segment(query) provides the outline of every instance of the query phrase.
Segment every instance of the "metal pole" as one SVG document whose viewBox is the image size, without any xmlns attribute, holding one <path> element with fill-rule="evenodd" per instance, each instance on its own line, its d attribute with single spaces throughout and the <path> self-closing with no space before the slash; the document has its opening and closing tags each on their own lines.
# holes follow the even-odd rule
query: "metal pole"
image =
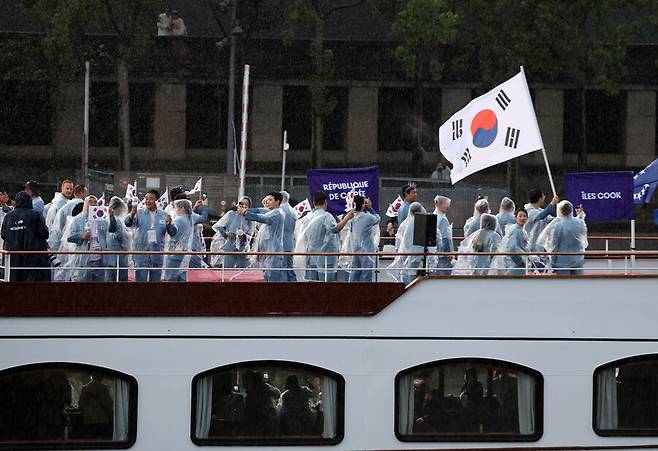
<svg viewBox="0 0 658 451">
<path fill-rule="evenodd" d="M 233 124 L 234 120 L 235 112 L 234 108 L 235 104 L 235 56 L 236 38 L 233 30 L 236 24 L 237 8 L 237 0 L 231 0 L 231 6 L 230 43 L 229 75 L 228 94 L 227 138 L 226 161 L 226 173 L 235 175 L 235 166 L 234 162 L 235 158 L 235 133 Z"/>
<path fill-rule="evenodd" d="M 289 148 L 289 146 L 287 142 L 287 132 L 288 131 L 284 130 L 283 138 L 282 153 L 282 162 L 281 185 L 281 190 L 282 192 L 285 188 L 285 182 L 286 162 L 287 151 Z"/>
<path fill-rule="evenodd" d="M 636 249 L 636 240 L 635 233 L 636 235 L 635 225 L 635 219 L 631 219 L 631 235 L 630 250 L 634 253 Z M 631 271 L 634 271 L 635 265 L 635 255 L 631 255 L 631 262 L 630 260 Z"/>
<path fill-rule="evenodd" d="M 5 276 L 5 281 L 10 283 L 11 279 L 10 275 L 11 271 L 11 263 L 10 258 L 11 260 L 11 254 L 6 254 Z"/>
<path fill-rule="evenodd" d="M 239 194 L 238 199 L 240 199 L 244 196 L 245 190 L 246 162 L 247 140 L 248 114 L 249 92 L 249 86 L 250 66 L 245 64 L 244 68 L 242 113 L 241 134 L 240 165 L 239 169 L 240 171 L 240 177 Z"/>
<path fill-rule="evenodd" d="M 88 60 L 85 64 L 85 80 L 84 103 L 84 112 L 83 147 L 82 170 L 82 178 L 87 189 L 90 189 L 89 184 L 89 126 L 90 104 L 90 63 Z"/>
</svg>

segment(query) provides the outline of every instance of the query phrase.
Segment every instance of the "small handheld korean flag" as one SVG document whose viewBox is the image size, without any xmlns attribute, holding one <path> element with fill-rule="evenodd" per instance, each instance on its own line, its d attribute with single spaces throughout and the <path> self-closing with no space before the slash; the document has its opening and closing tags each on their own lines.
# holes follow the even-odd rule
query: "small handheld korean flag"
<svg viewBox="0 0 658 451">
<path fill-rule="evenodd" d="M 188 195 L 199 193 L 202 191 L 202 178 L 200 178 L 195 184 L 193 188 L 188 193 Z"/>
<path fill-rule="evenodd" d="M 439 145 L 441 154 L 453 164 L 450 176 L 453 184 L 478 171 L 532 152 L 543 149 L 543 144 L 524 73 L 522 69 L 518 74 L 487 93 L 473 100 L 464 108 L 452 116 L 439 128 Z"/>
<path fill-rule="evenodd" d="M 97 201 L 96 205 L 99 206 L 105 206 L 105 201 L 104 192 L 101 197 L 97 199 Z"/>
<path fill-rule="evenodd" d="M 403 203 L 402 197 L 398 196 L 393 203 L 390 204 L 385 215 L 392 218 L 398 216 L 398 212 L 401 207 Z"/>
<path fill-rule="evenodd" d="M 104 221 L 109 219 L 108 207 L 104 206 L 97 206 L 99 205 L 91 207 L 91 219 L 94 221 Z"/>
<path fill-rule="evenodd" d="M 353 188 L 351 191 L 347 193 L 346 197 L 346 201 L 345 212 L 348 212 L 354 209 L 355 207 L 354 199 L 356 195 L 356 192 Z"/>
<path fill-rule="evenodd" d="M 304 212 L 313 210 L 312 209 L 310 203 L 307 198 L 304 201 L 299 203 L 293 207 L 293 210 L 295 210 L 298 219 L 301 217 Z"/>
<path fill-rule="evenodd" d="M 169 190 L 167 186 L 164 193 L 160 196 L 160 198 L 156 200 L 156 205 L 158 209 L 164 210 L 167 206 L 169 203 Z"/>
<path fill-rule="evenodd" d="M 134 184 L 132 184 L 128 183 L 126 191 L 125 199 L 130 200 L 134 199 L 137 197 L 137 193 L 136 180 Z"/>
</svg>

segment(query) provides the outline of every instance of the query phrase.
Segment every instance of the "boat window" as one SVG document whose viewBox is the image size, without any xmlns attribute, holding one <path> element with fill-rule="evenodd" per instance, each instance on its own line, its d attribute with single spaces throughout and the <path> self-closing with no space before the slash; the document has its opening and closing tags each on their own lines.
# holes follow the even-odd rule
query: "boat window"
<svg viewBox="0 0 658 451">
<path fill-rule="evenodd" d="M 658 411 L 656 407 L 658 403 L 658 354 L 631 357 L 603 365 L 595 370 L 593 378 L 593 426 L 596 433 L 603 436 L 658 436 Z"/>
<path fill-rule="evenodd" d="M 270 361 L 258 361 L 234 364 L 210 370 L 195 376 L 192 386 L 192 409 L 193 413 L 191 438 L 198 445 L 236 444 L 263 445 L 287 445 L 306 444 L 331 445 L 339 443 L 343 439 L 344 421 L 344 377 L 322 368 L 292 362 Z"/>
<path fill-rule="evenodd" d="M 40 363 L 0 370 L 0 448 L 11 449 L 108 448 L 129 448 L 135 441 L 136 435 L 137 383 L 133 377 L 109 369 L 80 364 L 66 363 Z"/>
<path fill-rule="evenodd" d="M 395 433 L 400 441 L 536 441 L 541 437 L 543 425 L 542 405 L 543 378 L 537 371 L 508 362 L 484 359 L 469 358 L 438 361 L 407 369 L 396 376 L 396 412 Z"/>
</svg>

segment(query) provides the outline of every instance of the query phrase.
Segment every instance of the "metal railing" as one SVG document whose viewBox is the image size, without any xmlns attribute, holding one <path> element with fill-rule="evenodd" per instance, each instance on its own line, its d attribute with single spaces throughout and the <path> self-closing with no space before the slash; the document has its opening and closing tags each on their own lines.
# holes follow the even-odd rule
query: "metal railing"
<svg viewBox="0 0 658 451">
<path fill-rule="evenodd" d="M 112 251 L 0 251 L 0 282 L 19 280 L 13 277 L 22 271 L 61 271 L 68 274 L 62 281 L 70 281 L 75 271 L 106 271 L 104 282 L 121 282 L 127 271 L 155 271 L 167 275 L 167 271 L 175 271 L 178 275 L 183 274 L 186 282 L 188 273 L 204 271 L 212 275 L 207 281 L 226 282 L 238 280 L 242 275 L 249 274 L 260 276 L 264 273 L 277 274 L 293 271 L 297 281 L 335 281 L 334 273 L 372 273 L 365 281 L 408 281 L 419 275 L 431 274 L 446 275 L 509 275 L 544 276 L 564 272 L 577 272 L 587 274 L 658 274 L 658 251 L 605 251 L 563 252 L 451 252 L 404 253 L 384 252 L 360 253 L 344 253 L 332 252 L 322 253 L 262 252 L 176 252 Z M 46 266 L 23 266 L 19 257 L 27 255 L 54 255 L 67 257 L 88 255 L 113 256 L 116 264 L 80 265 L 70 264 L 58 267 Z M 253 258 L 245 267 L 228 268 L 223 265 L 215 267 L 190 267 L 188 263 L 168 266 L 168 257 L 240 256 Z M 120 256 L 162 256 L 162 264 L 153 266 L 126 265 L 122 265 Z M 551 266 L 551 262 L 557 257 L 583 257 L 583 267 L 567 267 Z M 524 262 L 523 266 L 492 265 L 496 257 L 509 257 L 518 256 Z M 440 259 L 458 263 L 454 266 L 437 266 Z M 285 263 L 284 257 L 298 257 L 294 265 L 290 266 Z M 310 280 L 306 275 L 310 271 L 317 276 Z M 489 266 L 480 266 L 483 256 Z M 607 260 L 606 267 L 599 264 L 603 260 Z M 281 258 L 264 262 L 272 257 Z M 79 277 L 74 281 L 87 281 Z M 481 259 L 475 263 L 470 260 Z M 368 258 L 366 263 L 361 259 Z M 393 260 L 390 264 L 386 259 Z"/>
</svg>

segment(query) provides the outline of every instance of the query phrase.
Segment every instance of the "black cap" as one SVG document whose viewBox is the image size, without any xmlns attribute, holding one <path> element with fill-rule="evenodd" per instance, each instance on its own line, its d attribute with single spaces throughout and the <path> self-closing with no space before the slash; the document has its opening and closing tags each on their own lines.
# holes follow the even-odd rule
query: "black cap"
<svg viewBox="0 0 658 451">
<path fill-rule="evenodd" d="M 34 193 L 38 195 L 40 190 L 40 186 L 38 182 L 34 180 L 30 180 L 25 183 L 25 188 L 30 188 Z"/>
</svg>

